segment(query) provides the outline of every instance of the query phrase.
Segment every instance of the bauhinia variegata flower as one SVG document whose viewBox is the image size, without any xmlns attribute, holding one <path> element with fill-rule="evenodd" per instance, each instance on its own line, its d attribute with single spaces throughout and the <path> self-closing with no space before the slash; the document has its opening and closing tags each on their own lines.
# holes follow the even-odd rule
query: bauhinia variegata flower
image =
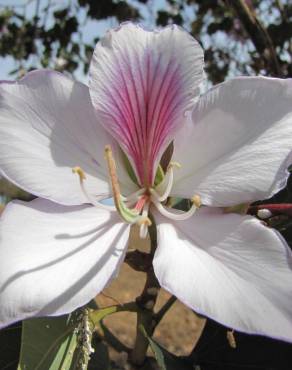
<svg viewBox="0 0 292 370">
<path fill-rule="evenodd" d="M 203 52 L 199 44 L 186 32 L 175 26 L 151 32 L 129 22 L 115 30 L 110 30 L 97 45 L 91 62 L 89 87 L 54 71 L 35 71 L 15 83 L 2 82 L 0 86 L 0 166 L 2 175 L 20 187 L 39 197 L 30 203 L 15 201 L 8 205 L 1 219 L 0 276 L 0 326 L 33 316 L 56 315 L 67 313 L 85 304 L 101 291 L 117 274 L 125 255 L 131 225 L 136 224 L 140 227 L 140 237 L 144 238 L 154 218 L 158 232 L 158 245 L 153 262 L 155 273 L 161 285 L 194 310 L 239 331 L 261 334 L 292 341 L 292 259 L 290 249 L 278 233 L 253 217 L 224 212 L 223 208 L 268 198 L 285 186 L 288 175 L 287 169 L 292 160 L 292 80 L 257 77 L 236 78 L 216 86 L 199 97 L 199 86 L 203 80 Z M 172 198 L 190 199 L 190 209 L 184 212 L 170 208 Z M 100 200 L 114 197 L 114 206 L 104 205 Z M 163 154 L 173 148 L 170 161 L 165 161 Z"/>
</svg>

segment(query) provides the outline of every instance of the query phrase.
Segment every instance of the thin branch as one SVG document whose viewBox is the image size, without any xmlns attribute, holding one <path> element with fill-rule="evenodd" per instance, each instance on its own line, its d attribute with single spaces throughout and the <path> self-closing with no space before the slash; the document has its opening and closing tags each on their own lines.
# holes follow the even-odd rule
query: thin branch
<svg viewBox="0 0 292 370">
<path fill-rule="evenodd" d="M 253 215 L 257 215 L 258 211 L 268 209 L 271 213 L 271 215 L 285 215 L 292 216 L 292 203 L 282 203 L 278 204 L 265 204 L 250 206 L 248 208 L 247 213 Z"/>
<path fill-rule="evenodd" d="M 288 15 L 285 9 L 283 4 L 282 4 L 281 0 L 275 0 L 275 3 L 277 7 L 282 18 L 282 19 L 281 23 L 285 24 L 286 22 L 287 26 L 289 22 Z M 292 42 L 291 37 L 288 41 L 289 46 L 287 50 L 290 55 L 290 56 L 292 60 Z"/>
<path fill-rule="evenodd" d="M 226 3 L 233 9 L 235 14 L 240 20 L 254 45 L 255 48 L 264 60 L 267 69 L 272 75 L 282 77 L 282 72 L 278 60 L 274 45 L 267 31 L 258 19 L 255 13 L 248 6 L 244 0 L 226 0 Z"/>
<path fill-rule="evenodd" d="M 155 326 L 157 326 L 160 322 L 169 309 L 171 308 L 176 301 L 178 299 L 174 296 L 171 296 L 168 300 L 163 306 L 156 314 L 154 318 L 155 322 Z"/>
</svg>

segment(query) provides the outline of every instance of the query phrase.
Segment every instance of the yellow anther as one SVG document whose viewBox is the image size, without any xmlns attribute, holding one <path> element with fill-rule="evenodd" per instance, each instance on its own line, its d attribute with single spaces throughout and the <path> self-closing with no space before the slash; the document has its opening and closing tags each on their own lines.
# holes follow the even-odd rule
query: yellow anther
<svg viewBox="0 0 292 370">
<path fill-rule="evenodd" d="M 200 208 L 202 204 L 201 199 L 202 198 L 198 195 L 194 195 L 191 199 L 192 203 L 198 208 Z"/>
<path fill-rule="evenodd" d="M 82 167 L 77 166 L 73 168 L 72 167 L 72 171 L 74 174 L 78 174 L 79 178 L 81 182 L 86 179 L 86 177 L 85 172 L 80 168 Z"/>
<path fill-rule="evenodd" d="M 227 338 L 227 340 L 231 348 L 236 349 L 237 345 L 236 340 L 234 334 L 234 330 L 227 330 L 226 336 Z"/>
<path fill-rule="evenodd" d="M 171 161 L 168 165 L 167 170 L 169 170 L 171 168 L 175 168 L 179 169 L 181 168 L 181 164 L 179 162 Z"/>
<path fill-rule="evenodd" d="M 109 152 L 110 154 L 111 156 L 112 154 L 111 155 L 112 151 L 112 150 L 110 145 L 106 145 L 105 148 L 105 154 L 106 156 Z"/>
<path fill-rule="evenodd" d="M 145 226 L 150 227 L 152 224 L 151 220 L 147 217 L 141 217 L 137 222 L 138 226 L 147 225 Z"/>
</svg>

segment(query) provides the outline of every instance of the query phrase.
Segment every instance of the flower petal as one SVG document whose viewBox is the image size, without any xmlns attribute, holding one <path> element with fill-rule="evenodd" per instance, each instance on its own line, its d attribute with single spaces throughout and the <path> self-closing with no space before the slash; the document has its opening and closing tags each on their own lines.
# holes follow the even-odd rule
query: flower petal
<svg viewBox="0 0 292 370">
<path fill-rule="evenodd" d="M 51 71 L 37 71 L 31 73 L 16 83 L 2 82 L 0 86 L 0 168 L 4 176 L 20 187 L 36 195 L 64 204 L 80 204 L 87 201 L 81 191 L 78 177 L 72 174 L 72 167 L 81 166 L 87 175 L 87 185 L 90 193 L 107 196 L 110 192 L 108 185 L 103 151 L 106 144 L 114 145 L 113 140 L 98 123 L 93 111 L 87 86 L 72 80 L 59 73 Z"/>
<path fill-rule="evenodd" d="M 90 69 L 90 94 L 99 120 L 104 127 L 116 138 L 133 162 L 141 184 L 148 184 L 153 182 L 156 167 L 163 152 L 174 136 L 174 132 L 184 122 L 184 112 L 189 106 L 193 97 L 198 93 L 198 86 L 203 78 L 203 53 L 199 44 L 186 32 L 175 25 L 151 32 L 131 23 L 126 23 L 117 29 L 111 31 L 97 44 Z"/>
<path fill-rule="evenodd" d="M 234 79 L 218 85 L 202 97 L 193 112 L 192 118 L 177 135 L 174 144 L 174 160 L 181 162 L 182 168 L 177 173 L 177 182 L 173 188 L 173 194 L 182 197 L 190 197 L 195 193 L 201 195 L 204 204 L 218 206 L 226 206 L 268 198 L 285 186 L 288 175 L 287 167 L 292 161 L 292 81 L 279 79 L 256 77 L 244 77 Z"/>
<path fill-rule="evenodd" d="M 158 228 L 158 247 L 154 260 L 154 269 L 161 286 L 175 295 L 187 305 L 196 311 L 221 323 L 228 327 L 252 334 L 264 335 L 292 342 L 292 256 L 289 248 L 279 234 L 273 230 L 266 227 L 258 220 L 250 216 L 242 216 L 234 214 L 220 214 L 221 211 L 201 210 L 192 219 L 180 223 L 168 222 L 157 214 Z"/>
<path fill-rule="evenodd" d="M 117 274 L 125 253 L 129 234 L 129 226 L 121 222 L 116 215 L 105 210 L 87 206 L 66 207 L 44 200 L 38 199 L 28 203 L 17 201 L 9 204 L 1 217 L 0 228 L 1 237 L 0 258 L 0 326 L 5 326 L 16 321 L 35 316 L 59 315 L 67 313 L 85 304 L 104 288 Z"/>
</svg>

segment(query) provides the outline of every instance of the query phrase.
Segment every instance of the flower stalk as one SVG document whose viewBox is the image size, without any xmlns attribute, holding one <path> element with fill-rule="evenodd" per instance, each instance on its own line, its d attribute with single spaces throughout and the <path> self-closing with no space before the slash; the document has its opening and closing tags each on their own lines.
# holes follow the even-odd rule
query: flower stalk
<svg viewBox="0 0 292 370">
<path fill-rule="evenodd" d="M 155 323 L 154 316 L 155 318 L 154 307 L 156 302 L 160 287 L 157 279 L 154 273 L 153 266 L 151 266 L 147 272 L 146 282 L 143 290 L 140 296 L 136 298 L 136 302 L 141 309 L 137 312 L 136 337 L 134 347 L 130 355 L 130 360 L 133 364 L 138 366 L 142 365 L 145 360 L 148 347 L 149 343 L 148 340 L 140 328 L 143 327 L 150 338 L 154 331 L 155 327 Z M 152 219 L 152 223 L 148 230 L 150 238 L 151 246 L 150 255 L 152 260 L 157 246 L 157 232 L 155 224 Z"/>
</svg>

